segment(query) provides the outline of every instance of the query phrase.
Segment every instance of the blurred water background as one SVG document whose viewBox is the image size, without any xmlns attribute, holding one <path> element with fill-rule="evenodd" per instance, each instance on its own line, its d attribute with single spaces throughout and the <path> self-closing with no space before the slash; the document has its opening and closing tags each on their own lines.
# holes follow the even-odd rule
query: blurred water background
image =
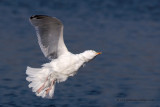
<svg viewBox="0 0 160 107">
<path fill-rule="evenodd" d="M 0 106 L 3 107 L 160 107 L 160 0 L 78 0 L 4 0 L 0 0 Z M 30 24 L 28 20 L 30 16 L 37 14 L 43 14 L 59 18 L 64 24 L 64 36 L 65 42 L 69 50 L 74 53 L 78 53 L 88 49 L 92 49 L 103 52 L 103 54 L 98 56 L 84 67 L 80 69 L 78 73 L 73 77 L 69 78 L 66 82 L 60 84 L 56 84 L 54 99 L 43 99 L 35 96 L 28 87 L 28 82 L 25 80 L 26 76 L 25 71 L 27 66 L 35 67 L 39 67 L 48 61 L 43 55 L 38 45 L 36 35 L 34 29 Z"/>
</svg>

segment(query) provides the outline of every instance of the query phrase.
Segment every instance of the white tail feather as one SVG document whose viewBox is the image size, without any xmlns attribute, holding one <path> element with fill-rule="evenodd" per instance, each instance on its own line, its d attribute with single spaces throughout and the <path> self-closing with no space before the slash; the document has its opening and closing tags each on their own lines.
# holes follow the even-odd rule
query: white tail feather
<svg viewBox="0 0 160 107">
<path fill-rule="evenodd" d="M 27 67 L 26 74 L 29 76 L 25 79 L 30 82 L 29 87 L 30 88 L 32 88 L 32 91 L 36 93 L 37 96 L 41 96 L 43 98 L 52 98 L 54 93 L 55 86 L 56 80 L 57 79 L 52 76 L 53 77 L 48 76 L 50 75 L 50 73 L 49 69 L 43 67 L 41 68 L 35 68 Z M 47 92 L 47 91 L 45 90 L 50 89 L 48 93 Z M 54 82 L 53 84 L 51 83 Z M 41 88 L 43 89 L 40 89 Z M 38 91 L 39 90 L 41 91 Z"/>
</svg>

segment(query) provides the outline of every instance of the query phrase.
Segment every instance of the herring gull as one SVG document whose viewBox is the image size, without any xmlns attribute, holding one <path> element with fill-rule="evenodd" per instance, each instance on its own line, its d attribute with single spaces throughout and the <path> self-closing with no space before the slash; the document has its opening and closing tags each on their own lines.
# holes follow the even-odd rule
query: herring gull
<svg viewBox="0 0 160 107">
<path fill-rule="evenodd" d="M 69 76 L 74 76 L 77 72 L 80 67 L 85 63 L 89 61 L 99 54 L 101 54 L 101 52 L 96 52 L 93 50 L 87 50 L 79 54 L 74 54 L 68 51 L 68 50 L 64 43 L 63 36 L 63 26 L 62 22 L 58 19 L 57 18 L 44 15 L 33 15 L 35 16 L 31 16 L 29 20 L 34 27 L 36 31 L 38 39 L 38 42 L 43 53 L 45 57 L 47 57 L 50 61 L 49 63 L 43 64 L 41 68 L 35 68 L 27 67 L 27 68 L 26 72 L 27 76 L 26 80 L 30 82 L 29 87 L 30 88 L 32 88 L 32 90 L 37 96 L 41 96 L 43 98 L 52 98 L 54 93 L 55 85 L 57 83 L 66 81 Z"/>
</svg>

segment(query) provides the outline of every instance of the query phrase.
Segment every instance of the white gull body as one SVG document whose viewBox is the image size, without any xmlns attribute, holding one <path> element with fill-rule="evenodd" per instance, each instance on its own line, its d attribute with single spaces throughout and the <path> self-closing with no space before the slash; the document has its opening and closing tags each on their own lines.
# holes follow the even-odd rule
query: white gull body
<svg viewBox="0 0 160 107">
<path fill-rule="evenodd" d="M 66 80 L 70 76 L 74 76 L 78 70 L 84 63 L 89 61 L 99 54 L 101 54 L 100 52 L 98 53 L 92 50 L 88 50 L 82 53 L 78 54 L 73 54 L 69 52 L 64 43 L 63 38 L 63 25 L 60 20 L 56 19 L 56 18 L 43 15 L 34 15 L 36 16 L 31 16 L 30 19 L 31 24 L 35 27 L 37 33 L 39 45 L 40 45 L 41 49 L 45 56 L 46 57 L 51 60 L 50 62 L 42 65 L 42 68 L 35 68 L 27 67 L 26 74 L 28 75 L 26 79 L 26 80 L 30 82 L 29 87 L 33 89 L 31 90 L 36 93 L 37 96 L 41 96 L 43 98 L 52 98 L 53 96 L 56 82 L 62 82 Z"/>
</svg>

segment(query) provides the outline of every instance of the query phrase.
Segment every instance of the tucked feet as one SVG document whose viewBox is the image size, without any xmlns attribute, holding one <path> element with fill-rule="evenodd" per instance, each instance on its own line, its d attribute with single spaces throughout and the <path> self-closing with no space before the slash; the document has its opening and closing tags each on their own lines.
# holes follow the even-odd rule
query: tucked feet
<svg viewBox="0 0 160 107">
<path fill-rule="evenodd" d="M 49 93 L 53 86 L 55 82 L 55 80 L 53 80 L 49 88 L 44 91 L 46 91 L 46 95 Z"/>
<path fill-rule="evenodd" d="M 39 94 L 45 87 L 46 81 L 49 79 L 47 78 L 45 82 L 36 92 Z"/>
<path fill-rule="evenodd" d="M 43 90 L 45 83 L 36 91 L 38 94 Z"/>
</svg>

